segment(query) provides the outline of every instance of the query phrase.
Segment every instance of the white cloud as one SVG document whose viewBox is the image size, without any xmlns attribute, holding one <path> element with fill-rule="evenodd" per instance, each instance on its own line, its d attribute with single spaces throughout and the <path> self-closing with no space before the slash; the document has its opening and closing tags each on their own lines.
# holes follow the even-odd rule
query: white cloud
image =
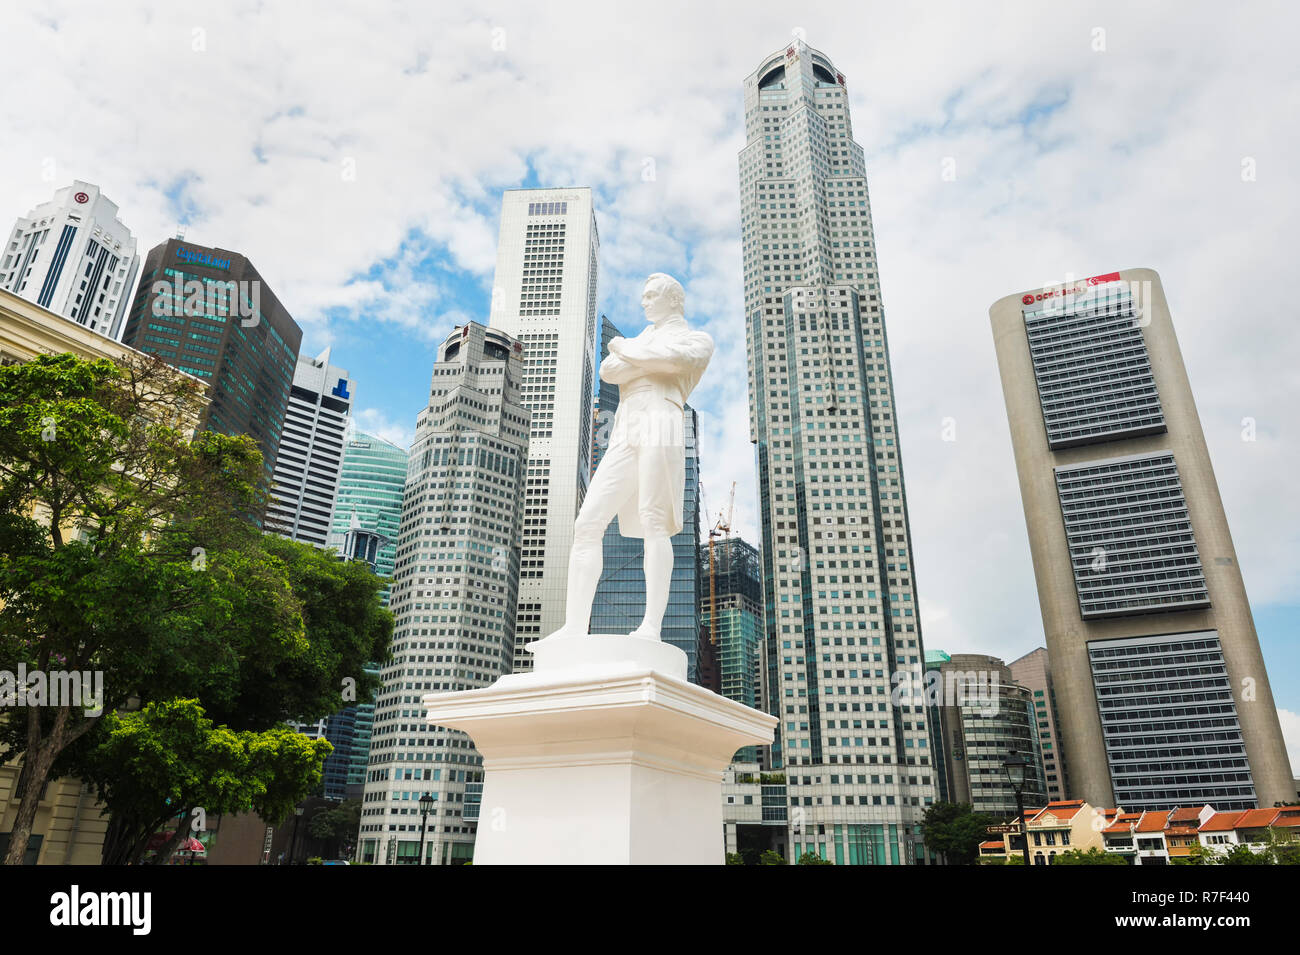
<svg viewBox="0 0 1300 955">
<path fill-rule="evenodd" d="M 1159 7 L 1112 3 L 1062 9 L 1016 4 L 838 5 L 824 12 L 754 2 L 623 4 L 588 2 L 478 4 L 375 1 L 353 9 L 238 1 L 200 8 L 122 0 L 108 6 L 39 0 L 8 14 L 0 45 L 7 93 L 0 101 L 0 213 L 20 214 L 75 175 L 101 184 L 146 246 L 172 233 L 178 213 L 164 193 L 181 183 L 195 241 L 245 250 L 312 335 L 329 341 L 333 322 L 390 323 L 435 343 L 453 321 L 485 315 L 501 188 L 518 185 L 532 169 L 543 184 L 590 184 L 599 198 L 603 311 L 635 332 L 640 278 L 662 268 L 686 281 L 691 312 L 718 340 L 717 358 L 693 402 L 704 412 L 703 473 L 712 508 L 737 480 L 737 526 L 756 541 L 758 502 L 748 424 L 740 266 L 737 152 L 743 144 L 741 81 L 799 25 L 848 78 L 855 138 L 865 146 L 898 403 L 922 614 L 929 646 L 1018 656 L 1043 640 L 986 308 L 998 297 L 1053 279 L 1145 265 L 1161 271 L 1250 593 L 1256 602 L 1300 601 L 1300 502 L 1287 483 L 1300 469 L 1294 368 L 1300 336 L 1290 299 L 1300 129 L 1279 106 L 1300 101 L 1292 44 L 1297 14 L 1281 4 L 1237 12 L 1206 3 Z M 481 302 L 457 301 L 450 278 L 420 268 L 432 255 L 483 285 Z M 1258 441 L 1241 441 L 1241 418 L 1258 422 Z M 956 418 L 958 441 L 940 440 L 943 418 Z M 412 408 L 363 411 L 404 422 Z M 956 160 L 957 181 L 940 178 L 943 158 Z M 1245 157 L 1257 164 L 1257 181 L 1241 180 Z M 1093 51 L 1096 27 L 1105 28 L 1105 52 Z"/>
<path fill-rule="evenodd" d="M 1300 713 L 1285 709 L 1279 708 L 1278 713 L 1284 740 L 1286 745 L 1292 773 L 1294 775 L 1300 772 Z"/>
</svg>

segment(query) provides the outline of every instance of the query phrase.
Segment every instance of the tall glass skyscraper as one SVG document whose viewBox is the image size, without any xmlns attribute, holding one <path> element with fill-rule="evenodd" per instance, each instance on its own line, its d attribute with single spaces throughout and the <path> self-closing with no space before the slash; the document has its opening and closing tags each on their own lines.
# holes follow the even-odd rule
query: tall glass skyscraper
<svg viewBox="0 0 1300 955">
<path fill-rule="evenodd" d="M 661 634 L 663 640 L 683 650 L 687 656 L 689 681 L 699 682 L 697 659 L 700 625 L 699 562 L 699 492 L 698 415 L 688 403 L 685 407 L 686 480 L 683 505 L 684 513 L 683 529 L 672 539 L 674 555 L 673 574 Z M 606 530 L 603 542 L 603 570 L 594 599 L 591 618 L 591 633 L 628 634 L 640 624 L 645 612 L 645 582 L 643 572 L 643 540 L 621 536 L 616 518 Z M 601 382 L 593 443 L 597 462 L 606 444 L 619 397 L 619 387 Z M 622 334 L 607 318 L 602 320 L 600 361 L 608 355 L 609 342 Z"/>
<path fill-rule="evenodd" d="M 354 430 L 345 445 L 328 546 L 336 548 L 344 559 L 366 561 L 378 576 L 387 579 L 392 577 L 408 462 L 407 451 L 376 435 Z M 354 721 L 346 777 L 346 793 L 349 798 L 360 798 L 363 789 L 373 727 L 374 703 L 367 700 L 349 708 Z M 389 600 L 389 588 L 381 593 L 381 602 L 387 607 Z M 376 663 L 365 671 L 378 676 L 380 666 Z"/>
<path fill-rule="evenodd" d="M 380 577 L 388 578 L 392 576 L 408 463 L 407 451 L 376 435 L 356 430 L 344 446 L 341 471 L 328 543 L 349 559 L 364 559 Z"/>
<path fill-rule="evenodd" d="M 810 851 L 843 864 L 912 864 L 926 859 L 918 823 L 936 792 L 923 697 L 891 693 L 895 685 L 922 686 L 924 666 L 901 457 L 862 146 L 853 140 L 845 78 L 825 55 L 797 41 L 765 58 L 743 84 L 747 143 L 739 159 L 751 425 L 760 477 L 768 710 L 780 719 L 771 763 L 787 773 L 790 814 L 787 850 L 792 857 Z"/>
<path fill-rule="evenodd" d="M 229 435 L 247 434 L 258 442 L 270 488 L 303 333 L 249 260 L 240 253 L 169 239 L 151 249 L 144 259 L 138 288 L 129 310 L 121 341 L 211 384 L 211 401 L 202 423 L 206 429 Z"/>
</svg>

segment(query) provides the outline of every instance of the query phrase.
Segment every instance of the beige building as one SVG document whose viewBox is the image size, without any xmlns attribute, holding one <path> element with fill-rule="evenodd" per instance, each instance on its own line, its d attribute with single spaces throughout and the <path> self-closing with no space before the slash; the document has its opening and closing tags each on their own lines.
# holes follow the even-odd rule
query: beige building
<svg viewBox="0 0 1300 955">
<path fill-rule="evenodd" d="M 1068 766 L 1060 739 L 1056 697 L 1047 648 L 1041 647 L 1011 662 L 1009 666 L 1014 682 L 1026 688 L 1032 696 L 1039 748 L 1043 763 L 1048 800 L 1061 800 L 1070 796 Z"/>
<path fill-rule="evenodd" d="M 26 857 L 29 864 L 99 864 L 107 819 L 90 788 L 74 778 L 50 779 L 42 795 Z M 140 353 L 107 338 L 81 325 L 0 289 L 0 365 L 26 361 L 40 354 L 72 353 L 86 359 L 119 359 Z M 0 765 L 0 855 L 7 847 L 17 808 L 15 788 L 21 766 L 21 759 Z M 0 720 L 7 717 L 0 710 Z"/>
<path fill-rule="evenodd" d="M 1210 804 L 1226 810 L 1292 800 L 1292 778 L 1275 706 L 1214 474 L 1159 276 L 1149 269 L 1132 269 L 1011 295 L 996 302 L 990 312 L 1060 717 L 1060 737 L 1070 760 L 1070 793 L 1096 805 L 1121 805 L 1131 810 Z"/>
</svg>

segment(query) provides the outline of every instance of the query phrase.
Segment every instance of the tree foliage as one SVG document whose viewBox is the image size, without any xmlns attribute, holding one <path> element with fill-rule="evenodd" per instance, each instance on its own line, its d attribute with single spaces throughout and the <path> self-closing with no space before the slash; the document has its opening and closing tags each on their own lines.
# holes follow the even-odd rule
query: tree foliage
<svg viewBox="0 0 1300 955">
<path fill-rule="evenodd" d="M 251 438 L 189 431 L 201 405 L 201 384 L 152 359 L 86 361 L 65 353 L 0 368 L 0 640 L 0 659 L 47 674 L 53 669 L 97 674 L 102 680 L 103 698 L 15 705 L 0 726 L 0 762 L 24 756 L 15 795 L 18 808 L 5 864 L 22 860 L 43 784 L 57 768 L 109 784 L 103 763 L 83 763 L 106 740 L 86 738 L 111 713 L 134 701 L 142 705 L 180 699 L 198 699 L 211 719 L 236 731 L 263 732 L 287 720 L 311 721 L 337 711 L 375 687 L 363 664 L 386 657 L 392 617 L 378 605 L 382 582 L 359 563 L 342 563 L 314 548 L 262 534 L 256 523 L 266 503 L 261 455 Z"/>
<path fill-rule="evenodd" d="M 176 820 L 178 838 L 189 834 L 192 811 L 202 809 L 205 815 L 253 812 L 276 824 L 321 780 L 323 763 L 333 747 L 325 740 L 314 740 L 283 726 L 259 732 L 236 731 L 207 719 L 197 699 L 150 703 L 138 712 L 108 714 L 101 733 L 102 741 L 87 756 L 84 769 L 112 817 L 123 824 L 111 828 L 104 862 L 120 865 L 140 861 L 150 837 L 170 820 Z"/>
<path fill-rule="evenodd" d="M 964 803 L 936 802 L 926 809 L 922 823 L 923 838 L 927 848 L 942 855 L 948 864 L 959 865 L 969 865 L 978 863 L 980 843 L 989 839 L 988 827 L 997 823 L 996 819 L 986 814 L 973 812 L 973 806 Z"/>
</svg>

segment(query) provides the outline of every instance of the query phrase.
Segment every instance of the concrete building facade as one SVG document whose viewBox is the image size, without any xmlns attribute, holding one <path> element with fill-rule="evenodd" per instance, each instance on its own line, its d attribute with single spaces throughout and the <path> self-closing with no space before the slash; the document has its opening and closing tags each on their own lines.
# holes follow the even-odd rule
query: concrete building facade
<svg viewBox="0 0 1300 955">
<path fill-rule="evenodd" d="M 77 180 L 17 220 L 0 255 L 0 287 L 113 340 L 121 338 L 122 322 L 140 263 L 134 236 L 118 217 L 118 206 L 103 195 L 97 185 Z"/>
<path fill-rule="evenodd" d="M 942 795 L 945 801 L 970 804 L 974 811 L 1000 817 L 1014 816 L 1017 810 L 1015 791 L 1005 773 L 1003 762 L 1013 754 L 1028 763 L 1022 794 L 1023 806 L 1044 806 L 1048 801 L 1044 769 L 1038 739 L 1032 691 L 1016 683 L 1011 670 L 1000 658 L 979 654 L 949 654 L 927 650 L 928 667 L 935 677 L 934 692 L 936 739 L 932 741 L 938 759 L 943 760 Z"/>
<path fill-rule="evenodd" d="M 596 376 L 597 287 L 599 242 L 590 188 L 507 190 L 503 196 L 499 241 L 489 325 L 519 341 L 524 349 L 520 398 L 531 414 L 520 565 L 515 670 L 532 669 L 531 655 L 523 647 L 559 629 L 564 623 L 568 570 L 574 523 L 592 472 L 593 410 Z"/>
<path fill-rule="evenodd" d="M 1070 792 L 1068 762 L 1061 741 L 1057 700 L 1051 673 L 1049 655 L 1045 647 L 1041 647 L 1009 663 L 1013 680 L 1032 693 L 1039 746 L 1042 756 L 1048 799 L 1055 801 L 1066 799 Z"/>
<path fill-rule="evenodd" d="M 345 369 L 333 366 L 330 359 L 331 349 L 314 358 L 299 356 L 281 433 L 274 471 L 274 482 L 266 518 L 267 529 L 299 541 L 319 547 L 326 547 L 342 471 L 345 441 L 349 425 L 353 398 L 352 384 Z"/>
<path fill-rule="evenodd" d="M 898 677 L 921 686 L 924 657 L 895 405 L 863 151 L 853 139 L 846 80 L 826 55 L 797 40 L 765 58 L 744 83 L 745 146 L 739 158 L 751 437 L 755 444 L 761 512 L 765 634 L 771 713 L 781 719 L 771 751 L 773 768 L 786 771 L 791 814 L 787 850 L 792 860 L 809 851 L 854 862 L 921 863 L 927 861 L 918 826 L 936 791 L 924 703 L 896 700 L 891 692 Z"/>
<path fill-rule="evenodd" d="M 435 801 L 426 825 L 425 864 L 457 864 L 472 859 L 482 782 L 482 760 L 466 733 L 429 725 L 420 702 L 425 693 L 480 688 L 511 672 L 515 639 L 514 614 L 519 584 L 518 542 L 522 526 L 530 412 L 523 404 L 524 344 L 498 329 L 470 323 L 457 329 L 442 343 L 434 369 L 428 407 L 419 415 L 409 462 L 390 602 L 395 618 L 391 660 L 382 668 L 383 687 L 376 699 L 364 793 L 359 853 L 362 861 L 380 864 L 419 864 L 422 829 L 421 798 L 427 794 Z"/>
<path fill-rule="evenodd" d="M 1006 296 L 990 312 L 1060 718 L 1061 740 L 1069 757 L 1071 795 L 1132 811 L 1209 804 L 1224 809 L 1264 806 L 1293 799 L 1287 752 L 1217 484 L 1159 275 L 1149 269 L 1130 269 Z"/>
</svg>

